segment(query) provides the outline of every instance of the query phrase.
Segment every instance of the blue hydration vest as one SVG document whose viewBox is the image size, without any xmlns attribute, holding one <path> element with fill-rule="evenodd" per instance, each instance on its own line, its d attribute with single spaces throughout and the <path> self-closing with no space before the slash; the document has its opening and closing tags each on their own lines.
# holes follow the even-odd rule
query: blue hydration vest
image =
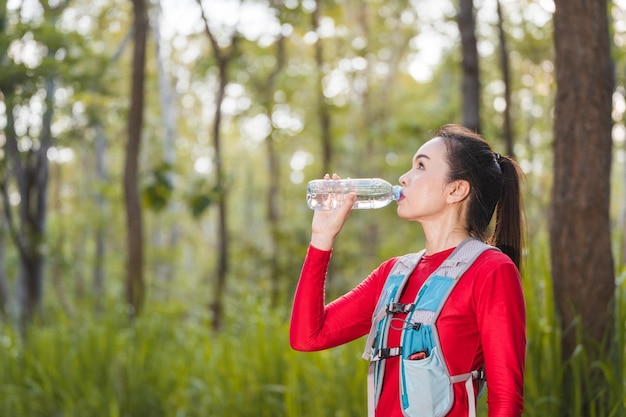
<svg viewBox="0 0 626 417">
<path fill-rule="evenodd" d="M 460 375 L 450 375 L 441 347 L 436 325 L 436 321 L 449 295 L 460 278 L 483 251 L 497 248 L 490 246 L 475 238 L 468 238 L 462 242 L 425 282 L 419 291 L 413 304 L 403 304 L 398 302 L 407 281 L 425 251 L 406 255 L 397 260 L 387 278 L 372 318 L 372 325 L 363 357 L 370 361 L 368 376 L 368 416 L 373 417 L 381 393 L 386 359 L 393 356 L 401 356 L 400 365 L 400 397 L 403 413 L 406 417 L 438 417 L 445 416 L 451 408 L 454 401 L 453 383 L 464 382 L 468 392 L 469 408 L 469 417 L 475 417 L 476 409 L 473 383 L 474 379 L 484 380 L 484 371 L 476 370 Z M 401 346 L 387 346 L 387 340 L 390 326 L 402 326 Z M 394 313 L 407 313 L 406 319 L 400 324 L 392 318 Z"/>
</svg>

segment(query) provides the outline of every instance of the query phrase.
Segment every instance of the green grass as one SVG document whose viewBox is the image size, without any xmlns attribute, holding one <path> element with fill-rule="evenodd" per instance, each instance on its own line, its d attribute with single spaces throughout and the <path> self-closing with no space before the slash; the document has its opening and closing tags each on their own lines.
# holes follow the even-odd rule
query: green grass
<svg viewBox="0 0 626 417">
<path fill-rule="evenodd" d="M 55 311 L 44 324 L 33 324 L 23 338 L 8 324 L 0 324 L 0 416 L 21 417 L 208 417 L 212 416 L 263 417 L 334 417 L 363 416 L 366 412 L 366 362 L 360 359 L 363 340 L 335 349 L 314 353 L 302 353 L 291 350 L 288 343 L 288 305 L 281 311 L 272 310 L 259 300 L 229 307 L 224 330 L 217 334 L 211 333 L 207 316 L 175 302 L 149 303 L 139 319 L 130 323 L 123 312 L 110 309 L 108 314 L 71 321 Z M 525 395 L 525 417 L 566 416 L 607 417 L 624 415 L 626 292 L 624 273 L 619 277 L 615 341 L 613 350 L 603 358 L 593 360 L 581 346 L 567 362 L 560 359 L 560 335 L 556 322 L 547 259 L 536 256 L 548 251 L 536 250 L 524 278 L 528 319 L 528 350 Z M 485 397 L 480 402 L 480 416 L 486 416 Z M 592 390 L 582 388 L 586 381 L 595 381 Z"/>
<path fill-rule="evenodd" d="M 23 341 L 12 328 L 5 325 L 0 329 L 0 415 L 18 417 L 71 416 L 75 417 L 170 416 L 175 417 L 240 416 L 270 417 L 283 416 L 328 416 L 331 409 L 337 417 L 363 415 L 365 411 L 365 384 L 366 362 L 358 359 L 353 345 L 323 352 L 305 354 L 292 351 L 288 344 L 288 324 L 284 315 L 261 308 L 231 319 L 223 332 L 213 336 L 207 319 L 201 316 L 192 317 L 169 311 L 147 311 L 135 323 L 129 324 L 122 313 L 72 323 L 66 320 L 58 320 L 53 324 L 33 325 Z"/>
</svg>

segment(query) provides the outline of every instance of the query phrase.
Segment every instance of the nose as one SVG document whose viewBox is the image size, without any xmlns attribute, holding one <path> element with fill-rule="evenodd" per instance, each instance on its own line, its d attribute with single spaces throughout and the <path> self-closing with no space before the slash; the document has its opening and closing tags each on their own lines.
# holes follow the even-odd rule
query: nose
<svg viewBox="0 0 626 417">
<path fill-rule="evenodd" d="M 399 178 L 399 183 L 404 186 L 405 184 L 406 186 L 406 173 L 402 175 Z"/>
</svg>

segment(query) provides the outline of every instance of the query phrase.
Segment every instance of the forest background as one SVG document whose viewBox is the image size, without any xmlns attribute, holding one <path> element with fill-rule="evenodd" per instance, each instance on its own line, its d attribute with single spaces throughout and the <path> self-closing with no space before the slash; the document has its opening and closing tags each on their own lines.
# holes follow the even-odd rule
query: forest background
<svg viewBox="0 0 626 417">
<path fill-rule="evenodd" d="M 305 204 L 306 182 L 331 171 L 349 177 L 381 177 L 393 182 L 409 168 L 414 151 L 444 123 L 462 123 L 480 131 L 500 153 L 514 156 L 524 170 L 528 237 L 523 279 L 528 315 L 528 353 L 525 394 L 525 416 L 620 416 L 624 415 L 626 299 L 624 277 L 626 58 L 626 2 L 538 1 L 222 0 L 132 0 L 0 1 L 0 199 L 0 416 L 364 416 L 366 363 L 359 359 L 363 341 L 320 353 L 292 352 L 287 341 L 290 304 L 308 242 L 312 214 Z M 338 241 L 327 285 L 328 301 L 346 292 L 387 257 L 418 251 L 423 243 L 420 227 L 400 222 L 392 207 L 354 212 Z M 568 65 L 568 57 L 591 56 L 590 65 Z M 581 231 L 563 245 L 562 230 Z M 565 11 L 578 24 L 564 24 Z"/>
</svg>

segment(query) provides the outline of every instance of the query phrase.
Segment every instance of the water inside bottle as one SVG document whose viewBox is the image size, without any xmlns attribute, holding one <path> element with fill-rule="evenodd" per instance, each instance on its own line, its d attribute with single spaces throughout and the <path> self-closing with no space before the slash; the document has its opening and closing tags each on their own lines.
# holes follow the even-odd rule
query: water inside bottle
<svg viewBox="0 0 626 417">
<path fill-rule="evenodd" d="M 384 207 L 390 204 L 393 200 L 388 197 L 390 196 L 386 193 L 381 193 L 381 194 L 362 196 L 357 196 L 357 200 L 353 206 L 354 209 L 376 209 Z"/>
<path fill-rule="evenodd" d="M 340 194 L 325 192 L 327 193 L 309 193 L 307 196 L 307 203 L 310 208 L 316 210 L 333 210 L 342 205 L 344 201 L 345 196 L 344 194 Z"/>
<path fill-rule="evenodd" d="M 311 209 L 332 210 L 337 208 L 343 204 L 346 196 L 345 194 L 341 194 L 325 192 L 326 193 L 311 193 L 307 195 L 307 201 L 308 205 Z M 357 195 L 357 199 L 353 206 L 353 209 L 375 209 L 385 207 L 392 201 L 387 193 L 379 193 L 381 194 Z"/>
</svg>

